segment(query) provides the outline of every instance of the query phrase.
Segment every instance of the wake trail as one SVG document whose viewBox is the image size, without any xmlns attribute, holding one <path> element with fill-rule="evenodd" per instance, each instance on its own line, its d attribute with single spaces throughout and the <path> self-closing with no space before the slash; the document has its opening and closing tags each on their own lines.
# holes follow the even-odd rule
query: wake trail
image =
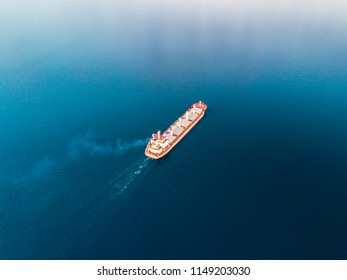
<svg viewBox="0 0 347 280">
<path fill-rule="evenodd" d="M 147 158 L 135 162 L 128 167 L 119 174 L 112 180 L 110 180 L 109 184 L 111 185 L 112 191 L 113 196 L 118 196 L 124 193 L 128 188 L 136 179 L 140 179 L 140 177 L 142 177 L 148 172 L 147 168 L 151 160 Z"/>
<path fill-rule="evenodd" d="M 135 185 L 136 181 L 138 182 L 145 177 L 149 170 L 151 160 L 147 158 L 138 160 L 129 165 L 129 166 L 111 180 L 102 188 L 101 188 L 94 198 L 85 209 L 87 209 L 79 219 L 78 222 L 74 221 L 69 227 L 69 233 L 66 233 L 70 240 L 72 238 L 78 242 L 80 236 L 82 236 L 98 223 L 99 219 L 104 216 L 106 212 L 113 211 L 117 208 L 117 202 L 120 202 L 126 198 L 126 192 L 129 188 L 131 186 Z M 64 249 L 63 243 L 61 247 L 63 251 Z"/>
</svg>

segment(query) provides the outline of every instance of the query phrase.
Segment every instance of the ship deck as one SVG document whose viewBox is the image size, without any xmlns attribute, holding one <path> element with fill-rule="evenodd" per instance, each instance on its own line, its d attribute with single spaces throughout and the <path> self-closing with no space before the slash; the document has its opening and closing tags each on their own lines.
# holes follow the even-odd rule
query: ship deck
<svg viewBox="0 0 347 280">
<path fill-rule="evenodd" d="M 172 125 L 162 134 L 170 141 L 167 149 L 158 154 L 151 153 L 149 149 L 150 147 L 150 141 L 148 144 L 145 151 L 146 156 L 154 159 L 158 159 L 164 156 L 172 150 L 183 138 L 201 119 L 204 115 L 205 111 L 208 107 L 202 102 L 202 108 L 198 107 L 194 108 L 197 114 L 191 112 L 193 106 L 186 111 L 178 120 L 173 123 L 173 127 L 179 121 L 181 126 L 179 130 L 175 129 L 178 127 L 172 128 Z M 188 120 L 186 117 L 188 113 Z M 175 132 L 177 133 L 175 136 Z"/>
</svg>

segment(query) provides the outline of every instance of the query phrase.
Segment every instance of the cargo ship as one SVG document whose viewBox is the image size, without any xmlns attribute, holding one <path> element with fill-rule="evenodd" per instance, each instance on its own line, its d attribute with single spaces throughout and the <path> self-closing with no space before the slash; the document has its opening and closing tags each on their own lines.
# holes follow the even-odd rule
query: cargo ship
<svg viewBox="0 0 347 280">
<path fill-rule="evenodd" d="M 149 157 L 149 158 L 158 159 L 164 156 L 171 151 L 176 144 L 199 122 L 204 115 L 207 108 L 206 104 L 200 101 L 195 103 L 177 120 L 163 133 L 159 131 L 155 134 L 153 134 L 151 139 L 148 143 L 145 150 L 145 155 Z"/>
</svg>

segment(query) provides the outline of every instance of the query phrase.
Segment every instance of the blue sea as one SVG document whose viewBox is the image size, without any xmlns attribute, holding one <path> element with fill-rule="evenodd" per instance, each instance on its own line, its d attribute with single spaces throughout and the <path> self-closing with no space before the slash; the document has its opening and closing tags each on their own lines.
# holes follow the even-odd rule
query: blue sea
<svg viewBox="0 0 347 280">
<path fill-rule="evenodd" d="M 344 1 L 282 0 L 211 1 L 109 0 L 37 0 L 23 1 L 16 0 L 0 2 L 0 259 L 347 259 L 347 6 Z M 209 105 L 206 115 L 188 135 L 166 156 L 159 160 L 149 160 L 144 154 L 145 145 L 153 133 L 164 130 L 194 103 L 200 100 Z"/>
</svg>

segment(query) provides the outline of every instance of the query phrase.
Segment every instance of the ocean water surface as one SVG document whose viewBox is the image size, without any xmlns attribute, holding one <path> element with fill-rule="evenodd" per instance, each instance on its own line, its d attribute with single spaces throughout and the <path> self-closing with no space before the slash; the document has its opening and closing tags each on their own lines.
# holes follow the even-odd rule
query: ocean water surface
<svg viewBox="0 0 347 280">
<path fill-rule="evenodd" d="M 344 1 L 303 0 L 187 1 L 132 0 L 128 1 L 94 0 L 80 1 L 15 1 L 0 4 L 0 259 L 347 259 L 347 7 Z M 193 103 L 201 100 L 209 106 L 205 117 L 166 157 L 156 161 L 147 159 L 144 150 L 149 137 L 159 129 L 164 130 Z"/>
</svg>

